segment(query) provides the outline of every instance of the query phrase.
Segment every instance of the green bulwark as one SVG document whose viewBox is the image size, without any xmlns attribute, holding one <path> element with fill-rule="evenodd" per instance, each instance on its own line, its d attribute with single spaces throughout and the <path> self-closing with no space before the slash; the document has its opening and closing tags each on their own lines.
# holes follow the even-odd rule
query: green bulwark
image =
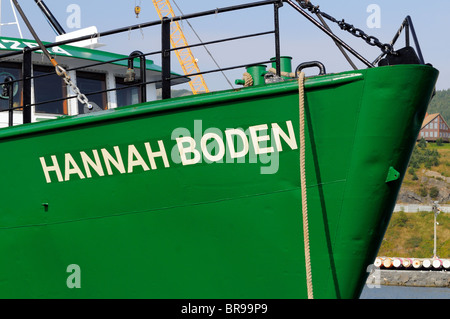
<svg viewBox="0 0 450 319">
<path fill-rule="evenodd" d="M 112 110 L 1 129 L 0 140 L 2 176 L 0 218 L 0 298 L 307 298 L 303 243 L 299 159 L 299 97 L 297 80 L 273 84 L 152 102 Z M 364 285 L 368 267 L 374 260 L 389 221 L 412 150 L 433 91 L 438 72 L 430 66 L 404 65 L 369 69 L 308 78 L 305 84 L 306 120 L 306 169 L 311 257 L 314 297 L 319 298 L 357 298 Z"/>
</svg>

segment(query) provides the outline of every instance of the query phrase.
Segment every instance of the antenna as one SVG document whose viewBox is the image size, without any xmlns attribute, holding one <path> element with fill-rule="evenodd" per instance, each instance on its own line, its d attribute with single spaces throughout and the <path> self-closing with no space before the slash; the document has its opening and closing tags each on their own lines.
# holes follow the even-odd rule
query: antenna
<svg viewBox="0 0 450 319">
<path fill-rule="evenodd" d="M 23 37 L 19 23 L 14 5 L 13 4 L 12 0 L 10 0 L 11 8 L 14 16 L 15 22 L 3 23 L 0 23 L 0 34 L 1 36 L 1 27 L 4 26 L 13 25 L 17 25 L 17 26 L 21 40 Z M 1 22 L 1 17 L 2 1 L 0 0 L 0 22 Z"/>
</svg>

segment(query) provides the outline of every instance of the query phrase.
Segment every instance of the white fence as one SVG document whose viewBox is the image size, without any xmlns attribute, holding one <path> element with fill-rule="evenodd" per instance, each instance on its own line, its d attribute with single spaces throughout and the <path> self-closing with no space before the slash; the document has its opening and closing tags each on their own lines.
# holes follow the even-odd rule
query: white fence
<svg viewBox="0 0 450 319">
<path fill-rule="evenodd" d="M 402 211 L 406 213 L 428 212 L 432 212 L 432 205 L 407 205 L 397 204 L 394 209 L 394 212 L 397 212 Z M 440 210 L 445 213 L 450 213 L 450 206 L 439 206 Z"/>
</svg>

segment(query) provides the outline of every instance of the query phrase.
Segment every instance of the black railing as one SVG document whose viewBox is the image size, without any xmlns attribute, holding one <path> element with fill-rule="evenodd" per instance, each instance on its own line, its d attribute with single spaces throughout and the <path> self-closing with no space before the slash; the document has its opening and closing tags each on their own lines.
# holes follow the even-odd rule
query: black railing
<svg viewBox="0 0 450 319">
<path fill-rule="evenodd" d="M 15 84 L 13 79 L 10 75 L 5 78 L 4 90 L 3 95 L 8 97 L 8 108 L 9 114 L 8 119 L 8 126 L 12 126 L 13 124 L 13 112 L 9 110 L 13 110 L 13 98 L 14 84 Z"/>
<path fill-rule="evenodd" d="M 45 45 L 45 48 L 49 49 L 54 47 L 77 42 L 94 38 L 104 37 L 117 34 L 150 27 L 161 26 L 161 50 L 143 54 L 141 51 L 135 51 L 128 57 L 113 60 L 105 62 L 99 62 L 65 70 L 69 72 L 116 62 L 128 60 L 132 65 L 134 58 L 139 58 L 141 62 L 140 66 L 141 72 L 140 80 L 136 83 L 130 83 L 125 87 L 108 89 L 96 92 L 84 93 L 87 96 L 113 91 L 121 90 L 130 87 L 140 87 L 141 101 L 146 101 L 146 84 L 161 83 L 162 93 L 162 99 L 166 99 L 171 97 L 171 82 L 176 79 L 205 74 L 230 70 L 245 67 L 249 65 L 274 62 L 272 61 L 260 61 L 243 65 L 219 68 L 198 73 L 194 73 L 180 76 L 175 76 L 171 74 L 171 52 L 177 50 L 243 39 L 248 38 L 274 34 L 275 41 L 275 62 L 278 75 L 280 75 L 280 47 L 279 24 L 279 15 L 278 10 L 283 4 L 283 0 L 269 0 L 245 4 L 214 9 L 206 11 L 174 17 L 156 21 L 152 21 L 98 33 L 93 35 L 84 36 L 73 39 L 61 41 Z M 274 30 L 267 31 L 243 35 L 205 42 L 195 44 L 176 48 L 171 48 L 170 43 L 170 23 L 172 22 L 220 14 L 221 13 L 229 12 L 265 6 L 272 5 L 274 9 Z M 12 125 L 12 119 L 13 111 L 20 109 L 23 111 L 23 123 L 31 123 L 31 107 L 39 105 L 76 98 L 78 96 L 70 96 L 62 98 L 44 101 L 32 104 L 31 101 L 31 83 L 32 79 L 51 75 L 47 74 L 32 77 L 32 64 L 31 57 L 33 52 L 40 50 L 40 47 L 30 48 L 27 47 L 22 51 L 8 53 L 0 55 L 0 61 L 4 61 L 12 57 L 23 56 L 22 69 L 22 79 L 1 83 L 6 88 L 19 82 L 22 82 L 23 97 L 21 106 L 13 107 L 12 104 L 13 94 L 9 95 L 10 102 L 8 108 L 0 111 L 1 112 L 9 112 L 10 121 L 8 125 Z M 161 65 L 162 71 L 160 80 L 147 81 L 145 75 L 145 56 L 161 54 Z"/>
<path fill-rule="evenodd" d="M 134 62 L 133 62 L 135 58 L 139 58 L 140 62 L 140 84 L 141 102 L 145 102 L 147 100 L 146 95 L 147 97 L 146 90 L 146 77 L 146 58 L 144 54 L 140 51 L 134 51 L 129 55 L 128 62 L 128 66 L 127 77 L 125 78 L 125 82 L 135 82 L 134 67 Z"/>
</svg>

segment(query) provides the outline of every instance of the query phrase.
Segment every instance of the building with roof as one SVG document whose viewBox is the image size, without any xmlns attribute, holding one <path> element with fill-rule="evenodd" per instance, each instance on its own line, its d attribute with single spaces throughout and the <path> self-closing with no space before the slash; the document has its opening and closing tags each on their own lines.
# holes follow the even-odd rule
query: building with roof
<svg viewBox="0 0 450 319">
<path fill-rule="evenodd" d="M 421 130 L 418 137 L 418 140 L 424 138 L 426 141 L 433 142 L 440 138 L 445 142 L 450 142 L 450 127 L 444 119 L 440 113 L 429 114 L 427 113 L 425 118 L 422 124 Z"/>
</svg>

